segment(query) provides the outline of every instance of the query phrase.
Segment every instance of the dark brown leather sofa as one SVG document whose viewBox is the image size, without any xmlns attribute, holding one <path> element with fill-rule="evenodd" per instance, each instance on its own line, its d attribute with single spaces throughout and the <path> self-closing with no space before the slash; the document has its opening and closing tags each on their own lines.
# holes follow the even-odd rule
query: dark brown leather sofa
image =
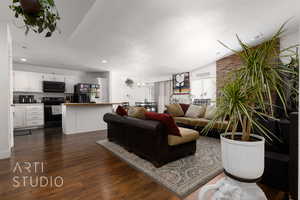
<svg viewBox="0 0 300 200">
<path fill-rule="evenodd" d="M 108 126 L 108 140 L 118 144 L 122 146 L 130 152 L 132 152 L 141 157 L 149 161 L 157 167 L 160 167 L 165 164 L 183 157 L 194 154 L 196 150 L 196 141 L 187 142 L 185 143 L 173 146 L 170 146 L 168 142 L 168 136 L 166 131 L 166 127 L 161 123 L 157 121 L 137 119 L 138 118 L 124 117 L 110 113 L 104 114 L 104 120 Z"/>
</svg>

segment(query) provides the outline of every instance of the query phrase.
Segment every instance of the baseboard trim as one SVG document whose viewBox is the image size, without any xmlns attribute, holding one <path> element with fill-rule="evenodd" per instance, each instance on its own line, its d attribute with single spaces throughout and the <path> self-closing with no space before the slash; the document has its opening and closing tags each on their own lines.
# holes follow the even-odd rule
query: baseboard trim
<svg viewBox="0 0 300 200">
<path fill-rule="evenodd" d="M 6 151 L 0 151 L 0 159 L 5 159 L 10 158 L 11 152 L 12 151 L 8 150 Z"/>
</svg>

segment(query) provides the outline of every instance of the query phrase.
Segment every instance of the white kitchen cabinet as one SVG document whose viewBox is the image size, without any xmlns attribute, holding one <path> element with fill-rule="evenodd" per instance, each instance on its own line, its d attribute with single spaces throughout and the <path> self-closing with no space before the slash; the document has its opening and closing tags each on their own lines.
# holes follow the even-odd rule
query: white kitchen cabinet
<svg viewBox="0 0 300 200">
<path fill-rule="evenodd" d="M 43 92 L 43 83 L 42 85 L 43 81 L 42 74 L 38 73 L 29 73 L 29 88 L 30 92 Z"/>
<path fill-rule="evenodd" d="M 79 78 L 74 76 L 65 76 L 65 79 L 66 89 L 65 93 L 74 93 L 74 85 L 75 85 L 80 82 Z"/>
<path fill-rule="evenodd" d="M 65 77 L 64 75 L 54 74 L 43 74 L 43 80 L 46 81 L 50 81 L 63 82 L 65 81 Z"/>
<path fill-rule="evenodd" d="M 21 128 L 27 126 L 25 125 L 26 121 L 26 107 L 22 106 L 15 106 L 14 111 L 13 118 L 14 124 L 14 128 Z"/>
<path fill-rule="evenodd" d="M 17 129 L 23 129 L 37 127 L 43 127 L 44 125 L 44 108 L 43 104 L 15 104 L 14 113 L 14 128 Z"/>
<path fill-rule="evenodd" d="M 42 74 L 33 72 L 15 71 L 13 73 L 13 88 L 14 92 L 42 92 Z"/>
<path fill-rule="evenodd" d="M 13 74 L 13 90 L 19 92 L 24 92 L 29 90 L 29 81 L 28 72 L 18 71 L 14 71 Z"/>
<path fill-rule="evenodd" d="M 68 75 L 64 75 L 45 73 L 28 72 L 24 71 L 14 71 L 13 74 L 13 91 L 16 92 L 27 92 L 42 93 L 43 91 L 43 81 L 48 81 L 65 82 L 66 88 L 65 94 L 66 93 L 74 93 L 74 85 L 83 81 L 78 76 Z"/>
<path fill-rule="evenodd" d="M 107 78 L 97 78 L 98 83 L 100 87 L 99 90 L 100 90 L 99 99 L 100 97 L 100 102 L 108 102 L 109 100 L 109 82 Z"/>
</svg>

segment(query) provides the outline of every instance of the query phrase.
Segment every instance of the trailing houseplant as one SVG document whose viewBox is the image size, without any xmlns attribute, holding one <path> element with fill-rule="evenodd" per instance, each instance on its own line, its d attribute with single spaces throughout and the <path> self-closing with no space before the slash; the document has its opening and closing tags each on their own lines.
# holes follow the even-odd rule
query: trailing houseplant
<svg viewBox="0 0 300 200">
<path fill-rule="evenodd" d="M 30 30 L 31 30 L 36 33 L 41 33 L 46 32 L 45 37 L 51 37 L 54 31 L 57 30 L 57 21 L 60 20 L 60 17 L 56 7 L 55 4 L 54 0 L 13 0 L 11 5 L 8 7 L 14 12 L 14 16 L 17 18 L 22 18 L 23 21 L 25 25 L 25 34 L 27 35 Z"/>
<path fill-rule="evenodd" d="M 289 83 L 285 78 L 291 75 L 298 77 L 297 70 L 281 63 L 279 58 L 283 56 L 293 57 L 297 54 L 293 49 L 299 45 L 290 46 L 284 49 L 279 49 L 279 41 L 285 31 L 283 24 L 280 28 L 270 39 L 255 47 L 252 47 L 244 42 L 237 36 L 237 39 L 241 47 L 241 51 L 233 50 L 220 41 L 222 45 L 231 50 L 240 57 L 242 64 L 239 69 L 230 74 L 229 80 L 222 89 L 217 100 L 217 109 L 214 117 L 210 122 L 202 131 L 207 134 L 220 120 L 228 122 L 225 130 L 221 137 L 221 144 L 222 162 L 225 174 L 231 179 L 225 179 L 213 186 L 204 187 L 199 194 L 199 199 L 203 199 L 207 191 L 213 189 L 217 189 L 218 196 L 227 197 L 223 199 L 238 199 L 242 200 L 259 199 L 266 199 L 265 195 L 259 187 L 254 184 L 245 184 L 248 183 L 255 183 L 262 176 L 264 169 L 264 157 L 265 139 L 270 141 L 277 137 L 261 122 L 269 119 L 276 120 L 274 110 L 279 105 L 275 105 L 275 97 L 279 98 L 284 111 L 287 113 L 287 102 L 284 89 Z M 253 134 L 258 132 L 261 136 Z M 230 188 L 236 188 L 231 191 Z"/>
</svg>

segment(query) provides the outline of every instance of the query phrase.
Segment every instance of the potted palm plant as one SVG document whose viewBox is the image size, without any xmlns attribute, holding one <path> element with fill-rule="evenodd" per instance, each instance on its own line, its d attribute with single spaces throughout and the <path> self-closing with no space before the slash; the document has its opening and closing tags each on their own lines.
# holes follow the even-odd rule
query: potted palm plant
<svg viewBox="0 0 300 200">
<path fill-rule="evenodd" d="M 22 18 L 23 21 L 25 25 L 25 34 L 27 35 L 30 30 L 31 30 L 36 33 L 42 33 L 46 31 L 45 37 L 51 37 L 54 31 L 57 30 L 57 21 L 61 19 L 56 8 L 54 0 L 13 0 L 12 4 L 8 7 L 14 12 L 14 16 L 17 18 Z"/>
<path fill-rule="evenodd" d="M 237 36 L 237 39 L 241 47 L 242 51 L 237 51 L 230 48 L 221 42 L 222 45 L 231 50 L 241 58 L 242 62 L 241 67 L 230 75 L 230 80 L 223 88 L 217 100 L 217 110 L 214 117 L 202 132 L 207 133 L 217 121 L 227 119 L 228 123 L 225 131 L 221 136 L 221 141 L 222 161 L 225 174 L 233 180 L 237 180 L 241 182 L 250 182 L 255 183 L 263 175 L 264 167 L 264 150 L 265 140 L 272 141 L 276 136 L 264 126 L 261 122 L 267 119 L 275 119 L 274 110 L 276 106 L 274 104 L 276 95 L 279 98 L 284 110 L 286 111 L 286 99 L 284 93 L 284 87 L 287 83 L 283 77 L 296 72 L 278 61 L 281 55 L 293 57 L 296 53 L 292 50 L 298 45 L 295 45 L 285 49 L 279 50 L 279 40 L 285 31 L 283 24 L 277 32 L 267 41 L 254 48 L 245 43 Z M 243 185 L 238 187 L 243 194 L 243 199 L 247 199 L 247 194 L 249 194 L 249 199 L 265 199 L 263 192 L 257 187 L 255 192 L 247 193 L 246 188 L 243 192 Z M 229 199 L 235 199 L 232 195 Z M 255 135 L 254 132 L 262 135 Z M 204 189 L 200 195 L 204 194 Z"/>
</svg>

